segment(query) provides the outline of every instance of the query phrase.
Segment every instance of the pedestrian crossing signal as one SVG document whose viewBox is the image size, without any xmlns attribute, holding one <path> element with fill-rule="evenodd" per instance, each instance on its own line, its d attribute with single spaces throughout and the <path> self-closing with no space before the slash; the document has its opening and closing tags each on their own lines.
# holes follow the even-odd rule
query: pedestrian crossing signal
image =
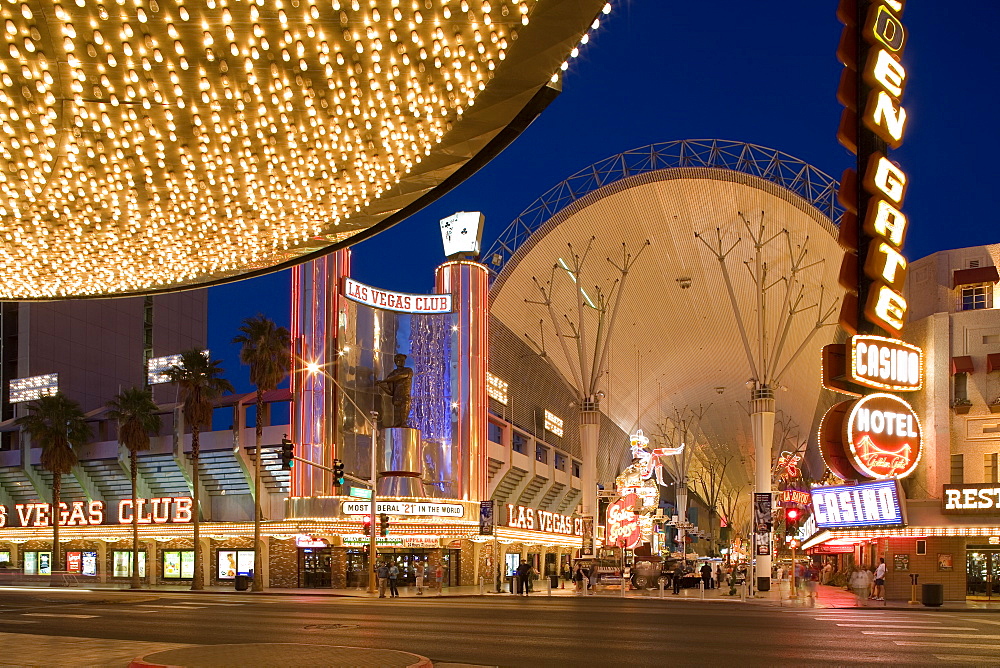
<svg viewBox="0 0 1000 668">
<path fill-rule="evenodd" d="M 341 459 L 334 459 L 333 464 L 333 478 L 334 476 L 333 484 L 338 487 L 343 485 L 345 481 L 344 465 Z"/>
<path fill-rule="evenodd" d="M 280 456 L 282 468 L 285 470 L 291 470 L 294 465 L 294 443 L 288 439 L 287 434 L 282 438 L 281 445 L 281 451 Z"/>
</svg>

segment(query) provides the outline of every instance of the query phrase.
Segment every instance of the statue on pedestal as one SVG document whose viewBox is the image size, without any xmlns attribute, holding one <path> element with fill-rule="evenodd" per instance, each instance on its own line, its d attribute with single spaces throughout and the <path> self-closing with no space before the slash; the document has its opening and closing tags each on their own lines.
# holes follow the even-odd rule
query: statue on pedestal
<svg viewBox="0 0 1000 668">
<path fill-rule="evenodd" d="M 391 423 L 385 425 L 388 427 L 408 427 L 411 399 L 411 390 L 413 375 L 413 369 L 405 366 L 407 355 L 397 353 L 394 357 L 395 368 L 382 380 L 376 383 L 380 390 L 385 394 L 391 397 L 393 412 Z"/>
</svg>

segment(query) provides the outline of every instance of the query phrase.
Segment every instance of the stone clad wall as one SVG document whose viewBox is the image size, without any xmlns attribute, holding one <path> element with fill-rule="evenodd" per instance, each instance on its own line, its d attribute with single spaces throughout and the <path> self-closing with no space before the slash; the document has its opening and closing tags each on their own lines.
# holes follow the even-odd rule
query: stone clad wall
<svg viewBox="0 0 1000 668">
<path fill-rule="evenodd" d="M 298 552 L 293 539 L 281 540 L 269 537 L 269 587 L 278 588 L 298 588 Z"/>
</svg>

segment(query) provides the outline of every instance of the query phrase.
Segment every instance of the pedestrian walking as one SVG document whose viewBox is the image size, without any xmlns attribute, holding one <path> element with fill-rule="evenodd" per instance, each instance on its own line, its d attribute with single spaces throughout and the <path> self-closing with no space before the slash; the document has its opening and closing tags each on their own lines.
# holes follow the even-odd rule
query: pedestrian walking
<svg viewBox="0 0 1000 668">
<path fill-rule="evenodd" d="M 378 582 L 379 598 L 385 598 L 385 594 L 389 570 L 385 563 L 381 562 L 380 561 L 376 569 L 376 575 Z"/>
<path fill-rule="evenodd" d="M 681 587 L 684 574 L 684 569 L 682 564 L 679 560 L 675 566 L 673 573 L 673 594 L 675 595 L 679 594 Z"/>
<path fill-rule="evenodd" d="M 719 563 L 716 568 L 715 575 L 715 587 L 722 589 L 721 588 L 723 587 L 724 575 L 723 565 Z"/>
<path fill-rule="evenodd" d="M 867 579 L 865 575 L 866 571 L 861 569 L 855 571 L 850 575 L 849 584 L 857 599 L 859 607 L 868 594 L 868 586 Z"/>
<path fill-rule="evenodd" d="M 399 593 L 397 587 L 397 581 L 400 574 L 398 566 L 394 563 L 388 568 L 388 582 L 391 597 L 399 597 Z"/>
<path fill-rule="evenodd" d="M 819 583 L 819 572 L 814 565 L 810 563 L 806 567 L 804 573 L 804 581 L 805 591 L 811 605 L 815 605 L 815 602 L 817 594 L 817 586 Z"/>
<path fill-rule="evenodd" d="M 880 557 L 879 563 L 875 571 L 874 578 L 874 589 L 872 599 L 879 601 L 884 601 L 884 589 L 886 570 L 885 559 Z"/>
<path fill-rule="evenodd" d="M 831 563 L 827 562 L 823 567 L 821 573 L 820 583 L 824 585 L 829 584 L 833 574 L 833 567 Z"/>
<path fill-rule="evenodd" d="M 575 595 L 579 596 L 583 594 L 584 581 L 586 576 L 581 566 L 577 565 L 572 577 L 575 587 Z"/>
<path fill-rule="evenodd" d="M 439 561 L 435 569 L 434 578 L 434 583 L 439 595 L 442 595 L 444 572 L 443 567 Z"/>
<path fill-rule="evenodd" d="M 711 584 L 712 568 L 708 563 L 704 563 L 700 570 L 704 588 L 709 589 L 711 588 Z"/>
<path fill-rule="evenodd" d="M 531 567 L 526 561 L 520 561 L 515 571 L 515 575 L 517 587 L 517 594 L 527 596 L 529 592 L 529 578 Z"/>
<path fill-rule="evenodd" d="M 534 588 L 534 583 L 539 579 L 540 575 L 538 569 L 532 564 L 530 567 L 528 574 L 528 586 L 527 588 L 529 592 L 533 592 Z"/>
<path fill-rule="evenodd" d="M 415 577 L 416 595 L 423 595 L 423 591 L 426 565 L 418 563 L 415 568 Z"/>
</svg>

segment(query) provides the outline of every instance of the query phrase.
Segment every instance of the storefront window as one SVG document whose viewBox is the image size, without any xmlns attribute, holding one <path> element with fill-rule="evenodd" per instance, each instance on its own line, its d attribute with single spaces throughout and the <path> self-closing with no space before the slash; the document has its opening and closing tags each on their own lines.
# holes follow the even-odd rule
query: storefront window
<svg viewBox="0 0 1000 668">
<path fill-rule="evenodd" d="M 194 550 L 175 550 L 162 552 L 162 571 L 164 579 L 193 579 L 194 575 Z"/>
<path fill-rule="evenodd" d="M 133 554 L 131 550 L 115 550 L 113 553 L 113 577 L 131 577 L 132 573 L 132 556 Z M 140 577 L 146 577 L 146 551 L 139 551 L 139 573 Z M 96 554 L 92 553 L 87 554 L 94 554 L 95 565 L 96 563 Z"/>
<path fill-rule="evenodd" d="M 219 550 L 217 554 L 217 567 L 218 579 L 227 580 L 235 579 L 235 575 L 250 575 L 254 567 L 254 550 Z"/>
</svg>

